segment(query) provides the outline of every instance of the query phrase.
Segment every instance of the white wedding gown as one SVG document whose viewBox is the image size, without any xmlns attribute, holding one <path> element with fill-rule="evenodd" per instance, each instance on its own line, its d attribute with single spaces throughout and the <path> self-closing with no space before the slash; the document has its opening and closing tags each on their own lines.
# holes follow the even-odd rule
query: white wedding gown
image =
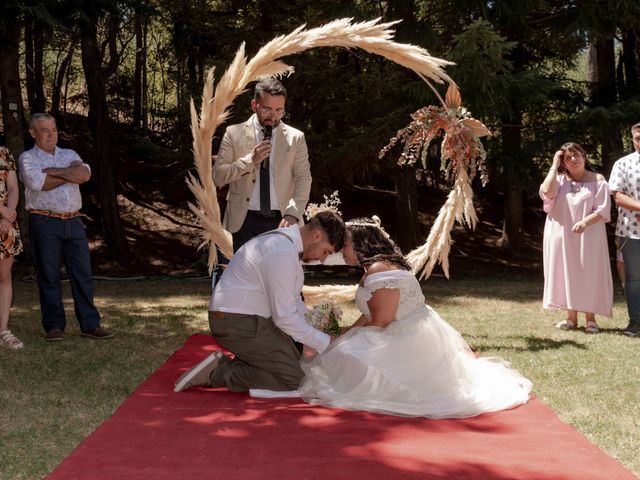
<svg viewBox="0 0 640 480">
<path fill-rule="evenodd" d="M 454 418 L 469 417 L 510 408 L 527 402 L 532 384 L 500 358 L 476 358 L 460 334 L 427 305 L 418 282 L 412 273 L 405 271 L 388 271 L 369 275 L 365 280 L 364 287 L 359 287 L 356 294 L 356 304 L 365 316 L 370 316 L 367 302 L 377 288 L 400 289 L 400 300 L 395 319 L 386 328 L 374 327 L 356 327 L 346 333 L 310 362 L 301 362 L 305 375 L 299 391 L 305 402 L 353 410 L 365 410 L 398 415 L 436 418 Z"/>
</svg>

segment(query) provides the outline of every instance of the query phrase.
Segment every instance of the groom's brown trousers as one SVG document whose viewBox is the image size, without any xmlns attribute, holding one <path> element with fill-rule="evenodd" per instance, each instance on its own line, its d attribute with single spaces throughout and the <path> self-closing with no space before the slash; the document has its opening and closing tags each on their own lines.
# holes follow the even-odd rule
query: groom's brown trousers
<svg viewBox="0 0 640 480">
<path fill-rule="evenodd" d="M 226 386 L 229 390 L 237 392 L 254 388 L 284 391 L 297 389 L 304 375 L 299 364 L 300 354 L 291 338 L 273 324 L 272 319 L 254 315 L 220 312 L 209 312 L 209 322 L 212 334 L 219 345 L 235 354 L 234 360 L 225 356 L 211 375 L 211 386 L 218 387 Z"/>
</svg>

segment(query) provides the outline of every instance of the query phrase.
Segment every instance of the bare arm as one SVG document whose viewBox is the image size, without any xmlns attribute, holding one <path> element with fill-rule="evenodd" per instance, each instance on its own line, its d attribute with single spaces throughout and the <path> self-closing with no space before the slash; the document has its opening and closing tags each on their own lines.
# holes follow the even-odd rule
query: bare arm
<svg viewBox="0 0 640 480">
<path fill-rule="evenodd" d="M 365 325 L 368 326 L 372 326 L 385 327 L 394 320 L 399 303 L 400 293 L 399 289 L 382 288 L 375 291 L 369 301 L 367 302 L 370 310 L 371 318 Z"/>
<path fill-rule="evenodd" d="M 637 200 L 627 195 L 617 191 L 613 191 L 613 197 L 614 201 L 617 205 L 627 209 L 631 211 L 640 211 L 640 201 Z"/>
<path fill-rule="evenodd" d="M 556 195 L 558 183 L 557 180 L 557 171 L 562 161 L 563 153 L 562 149 L 555 152 L 551 168 L 550 169 L 540 187 L 540 193 L 549 199 L 553 199 Z"/>
<path fill-rule="evenodd" d="M 47 174 L 42 190 L 47 191 L 57 187 L 65 183 L 70 183 L 81 184 L 86 182 L 90 179 L 91 175 L 90 171 L 80 161 L 74 161 L 69 167 L 63 168 L 46 168 L 41 171 Z"/>
<path fill-rule="evenodd" d="M 17 176 L 15 171 L 9 171 L 6 178 L 6 184 L 8 193 L 7 202 L 7 206 L 0 206 L 0 216 L 10 222 L 15 221 L 17 214 L 16 209 L 19 197 Z"/>
<path fill-rule="evenodd" d="M 593 212 L 572 226 L 572 231 L 576 233 L 581 233 L 585 231 L 587 227 L 588 227 L 603 220 L 602 216 L 596 212 Z"/>
</svg>

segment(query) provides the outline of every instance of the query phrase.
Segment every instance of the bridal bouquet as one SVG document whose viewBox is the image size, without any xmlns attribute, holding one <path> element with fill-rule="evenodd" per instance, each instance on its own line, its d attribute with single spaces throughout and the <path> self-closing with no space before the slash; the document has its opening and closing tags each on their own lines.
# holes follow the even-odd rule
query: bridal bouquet
<svg viewBox="0 0 640 480">
<path fill-rule="evenodd" d="M 342 311 L 334 302 L 325 300 L 313 306 L 313 308 L 306 313 L 305 316 L 310 325 L 330 335 L 336 335 L 340 333 L 342 315 Z"/>
</svg>

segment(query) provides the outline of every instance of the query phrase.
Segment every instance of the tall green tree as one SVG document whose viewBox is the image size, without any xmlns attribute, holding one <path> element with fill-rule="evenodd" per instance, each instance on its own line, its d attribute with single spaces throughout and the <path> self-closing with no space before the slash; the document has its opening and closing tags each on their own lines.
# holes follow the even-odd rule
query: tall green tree
<svg viewBox="0 0 640 480">
<path fill-rule="evenodd" d="M 106 80 L 118 63 L 114 37 L 117 31 L 118 5 L 111 1 L 105 0 L 104 2 L 84 1 L 77 17 L 80 34 L 82 60 L 89 98 L 89 122 L 94 142 L 94 158 L 104 234 L 110 250 L 115 258 L 125 261 L 130 260 L 131 254 L 120 218 L 117 197 L 117 182 L 114 175 L 111 140 L 111 123 L 107 101 Z M 110 15 L 106 44 L 110 46 L 108 63 L 103 62 L 103 55 L 98 40 L 98 31 L 97 26 L 105 15 Z"/>
</svg>

